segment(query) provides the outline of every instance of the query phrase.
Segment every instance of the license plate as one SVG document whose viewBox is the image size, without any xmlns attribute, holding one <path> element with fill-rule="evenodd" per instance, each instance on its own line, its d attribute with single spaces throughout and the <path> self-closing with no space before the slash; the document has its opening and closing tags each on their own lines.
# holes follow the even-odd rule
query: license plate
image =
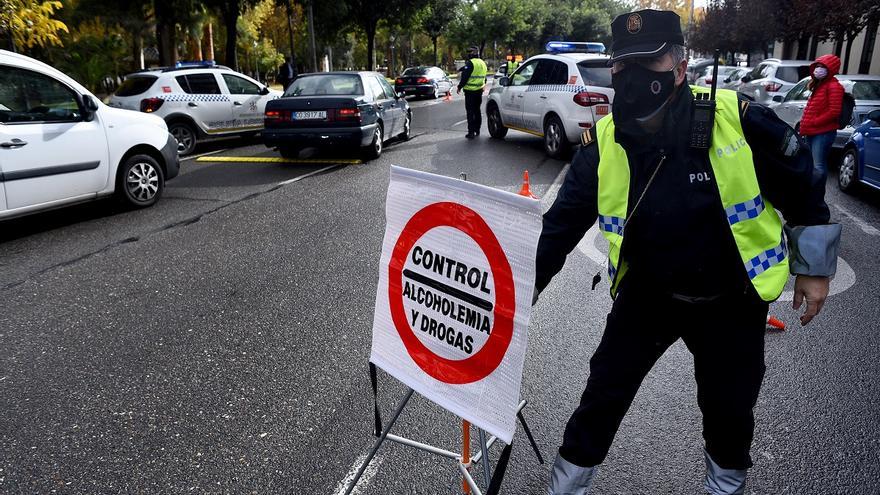
<svg viewBox="0 0 880 495">
<path fill-rule="evenodd" d="M 292 120 L 309 120 L 326 119 L 326 111 L 299 111 L 297 112 L 293 112 L 292 116 Z"/>
</svg>

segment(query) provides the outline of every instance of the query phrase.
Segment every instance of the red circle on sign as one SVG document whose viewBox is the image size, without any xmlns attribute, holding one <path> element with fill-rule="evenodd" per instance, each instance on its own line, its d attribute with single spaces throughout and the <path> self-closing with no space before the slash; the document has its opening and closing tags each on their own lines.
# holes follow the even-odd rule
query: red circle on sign
<svg viewBox="0 0 880 495">
<path fill-rule="evenodd" d="M 389 284 L 389 301 L 392 320 L 409 354 L 423 371 L 437 380 L 450 384 L 467 384 L 483 379 L 495 370 L 501 362 L 512 339 L 515 308 L 515 295 L 511 268 L 498 240 L 483 218 L 473 210 L 460 204 L 448 202 L 438 202 L 425 207 L 417 212 L 405 225 L 391 254 L 388 270 Z M 431 229 L 446 226 L 460 230 L 476 242 L 488 259 L 496 291 L 495 304 L 493 312 L 494 320 L 489 337 L 480 350 L 470 357 L 462 360 L 451 360 L 435 354 L 419 340 L 409 323 L 403 303 L 402 279 L 405 262 L 416 242 Z"/>
</svg>

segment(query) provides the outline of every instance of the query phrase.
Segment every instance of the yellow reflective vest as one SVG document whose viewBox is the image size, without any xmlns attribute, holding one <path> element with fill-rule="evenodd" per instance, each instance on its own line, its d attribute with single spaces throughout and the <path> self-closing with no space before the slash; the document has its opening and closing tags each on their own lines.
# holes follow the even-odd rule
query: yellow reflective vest
<svg viewBox="0 0 880 495">
<path fill-rule="evenodd" d="M 468 80 L 464 86 L 463 89 L 467 91 L 477 91 L 482 90 L 486 82 L 487 66 L 483 60 L 475 57 L 470 60 L 473 67 L 473 70 Z"/>
<path fill-rule="evenodd" d="M 716 112 L 709 157 L 724 210 L 746 273 L 757 292 L 764 301 L 773 301 L 779 297 L 788 278 L 789 265 L 782 229 L 782 223 L 771 203 L 761 194 L 754 166 L 751 149 L 745 139 L 740 120 L 736 93 L 729 90 L 718 90 L 716 96 Z M 598 197 L 599 228 L 609 243 L 608 271 L 611 282 L 611 295 L 615 298 L 620 282 L 627 272 L 627 263 L 620 255 L 624 237 L 628 208 L 630 169 L 625 150 L 615 141 L 613 119 L 610 115 L 597 122 L 597 139 L 600 155 Z M 690 87 L 694 94 L 708 92 L 708 88 Z"/>
</svg>

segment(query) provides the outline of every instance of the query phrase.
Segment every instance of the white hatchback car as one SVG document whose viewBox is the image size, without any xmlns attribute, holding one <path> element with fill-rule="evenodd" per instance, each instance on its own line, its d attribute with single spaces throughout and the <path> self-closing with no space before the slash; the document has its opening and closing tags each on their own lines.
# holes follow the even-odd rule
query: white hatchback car
<svg viewBox="0 0 880 495">
<path fill-rule="evenodd" d="M 128 75 L 108 104 L 115 107 L 156 114 L 164 119 L 179 145 L 178 151 L 182 155 L 191 154 L 199 141 L 209 137 L 237 135 L 251 135 L 262 130 L 266 101 L 281 97 L 282 93 L 228 68 L 211 64 L 200 64 L 196 66 L 187 65 L 171 68 L 150 69 Z"/>
<path fill-rule="evenodd" d="M 538 55 L 530 58 L 517 69 L 511 77 L 502 77 L 489 93 L 486 109 L 488 129 L 492 138 L 501 139 L 505 137 L 509 129 L 529 133 L 543 138 L 546 153 L 553 158 L 563 158 L 571 143 L 579 142 L 580 135 L 586 130 L 592 128 L 599 119 L 609 114 L 614 94 L 611 84 L 611 72 L 608 63 L 610 57 L 600 53 L 561 53 L 557 52 Z"/>
<path fill-rule="evenodd" d="M 176 143 L 161 118 L 107 107 L 86 89 L 71 78 L 41 61 L 0 49 L 0 220 L 115 194 L 131 207 L 145 207 L 154 204 L 163 192 L 165 181 L 176 176 L 180 170 Z"/>
</svg>

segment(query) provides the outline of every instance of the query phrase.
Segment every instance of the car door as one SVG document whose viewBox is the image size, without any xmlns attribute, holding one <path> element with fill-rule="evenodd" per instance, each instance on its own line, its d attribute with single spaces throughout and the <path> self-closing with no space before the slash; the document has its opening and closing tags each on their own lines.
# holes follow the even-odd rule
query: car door
<svg viewBox="0 0 880 495">
<path fill-rule="evenodd" d="M 378 118 L 383 121 L 384 140 L 395 134 L 395 117 L 391 103 L 383 87 L 379 81 L 377 76 L 370 74 L 365 77 L 367 86 L 366 91 L 370 92 L 373 98 L 376 111 Z"/>
<path fill-rule="evenodd" d="M 266 102 L 268 97 L 261 95 L 262 87 L 256 83 L 237 75 L 223 73 L 222 78 L 230 98 L 232 106 L 233 126 L 241 131 L 256 130 L 263 128 L 263 118 Z"/>
<path fill-rule="evenodd" d="M 561 61 L 549 59 L 540 59 L 525 93 L 523 108 L 523 120 L 524 128 L 539 134 L 543 134 L 543 117 L 547 111 L 549 99 L 561 94 L 562 86 L 566 84 L 568 79 L 568 66 Z"/>
<path fill-rule="evenodd" d="M 538 65 L 539 59 L 533 59 L 522 66 L 509 78 L 509 86 L 507 86 L 499 99 L 500 109 L 504 124 L 509 127 L 521 129 L 525 127 L 523 121 L 523 111 L 525 95 L 527 89 L 530 81 Z"/>
<path fill-rule="evenodd" d="M 377 76 L 377 78 L 384 90 L 386 97 L 390 99 L 391 103 L 390 106 L 395 125 L 394 136 L 404 131 L 403 130 L 406 114 L 405 100 L 397 98 L 395 90 L 385 78 L 381 76 Z"/>
<path fill-rule="evenodd" d="M 105 131 L 99 115 L 94 115 L 90 122 L 84 119 L 80 101 L 82 97 L 72 88 L 53 78 L 41 73 L 17 67 L 0 66 L 0 170 L 8 209 L 22 208 L 57 201 L 90 196 L 105 188 L 109 177 L 108 148 Z"/>
<path fill-rule="evenodd" d="M 877 121 L 871 120 L 870 127 L 864 132 L 864 155 L 863 178 L 874 185 L 880 188 L 880 125 Z"/>
<path fill-rule="evenodd" d="M 811 93 L 807 88 L 808 80 L 803 80 L 793 87 L 791 91 L 787 93 L 780 104 L 773 109 L 778 117 L 794 128 L 800 121 L 808 99 Z"/>
<path fill-rule="evenodd" d="M 208 72 L 194 73 L 176 76 L 176 80 L 181 87 L 184 93 L 179 100 L 177 111 L 191 116 L 194 122 L 207 134 L 221 134 L 235 131 L 232 104 L 228 94 L 224 94 L 218 81 L 215 72 Z"/>
</svg>

